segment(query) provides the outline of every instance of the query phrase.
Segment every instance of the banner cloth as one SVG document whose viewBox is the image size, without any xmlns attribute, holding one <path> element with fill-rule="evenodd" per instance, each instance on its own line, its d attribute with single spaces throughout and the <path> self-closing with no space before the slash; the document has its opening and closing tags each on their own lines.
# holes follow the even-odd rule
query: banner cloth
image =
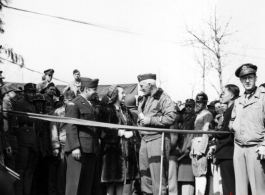
<svg viewBox="0 0 265 195">
<path fill-rule="evenodd" d="M 136 130 L 140 130 L 156 132 L 164 133 L 163 132 L 168 133 L 172 133 L 191 134 L 225 134 L 230 133 L 232 132 L 222 131 L 208 131 L 188 130 L 168 129 L 160 128 L 140 127 L 134 126 L 120 125 L 107 123 L 92 121 L 73 118 L 65 117 L 60 117 L 56 116 L 39 114 L 23 112 L 15 111 L 11 111 L 3 109 L 3 112 L 7 112 L 13 115 L 27 117 L 29 118 L 43 120 L 53 122 L 57 122 L 74 124 L 78 125 L 87 126 L 102 127 L 112 129 L 121 129 Z"/>
</svg>

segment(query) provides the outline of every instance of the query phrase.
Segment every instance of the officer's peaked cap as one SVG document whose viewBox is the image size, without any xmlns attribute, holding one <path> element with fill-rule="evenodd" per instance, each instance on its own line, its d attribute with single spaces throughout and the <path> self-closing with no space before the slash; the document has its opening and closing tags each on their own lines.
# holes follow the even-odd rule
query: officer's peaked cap
<svg viewBox="0 0 265 195">
<path fill-rule="evenodd" d="M 235 75 L 240 78 L 240 77 L 250 74 L 256 74 L 258 68 L 257 66 L 250 63 L 246 63 L 248 64 L 244 64 L 242 65 L 236 70 Z"/>
</svg>

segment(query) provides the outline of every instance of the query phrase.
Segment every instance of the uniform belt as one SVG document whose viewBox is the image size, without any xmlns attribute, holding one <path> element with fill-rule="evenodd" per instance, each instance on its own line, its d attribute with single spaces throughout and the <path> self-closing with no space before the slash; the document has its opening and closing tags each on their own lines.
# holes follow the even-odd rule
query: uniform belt
<svg viewBox="0 0 265 195">
<path fill-rule="evenodd" d="M 33 127 L 34 125 L 34 123 L 21 123 L 20 122 L 19 127 Z"/>
</svg>

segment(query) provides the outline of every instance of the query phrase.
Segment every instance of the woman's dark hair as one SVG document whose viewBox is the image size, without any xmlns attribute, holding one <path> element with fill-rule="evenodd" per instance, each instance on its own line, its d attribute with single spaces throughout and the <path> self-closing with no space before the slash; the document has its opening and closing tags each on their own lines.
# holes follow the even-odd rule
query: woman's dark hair
<svg viewBox="0 0 265 195">
<path fill-rule="evenodd" d="M 240 90 L 238 86 L 231 84 L 229 84 L 224 87 L 227 88 L 229 92 L 230 91 L 234 96 L 232 100 L 234 100 L 238 98 L 240 93 Z"/>
</svg>

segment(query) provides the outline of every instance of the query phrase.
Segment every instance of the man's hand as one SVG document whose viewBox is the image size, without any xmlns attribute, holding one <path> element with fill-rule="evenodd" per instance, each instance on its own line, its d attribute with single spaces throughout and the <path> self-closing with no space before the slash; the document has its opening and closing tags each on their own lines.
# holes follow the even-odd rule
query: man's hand
<svg viewBox="0 0 265 195">
<path fill-rule="evenodd" d="M 151 118 L 149 117 L 144 117 L 141 121 L 144 126 L 146 126 L 150 124 L 151 120 Z"/>
<path fill-rule="evenodd" d="M 216 149 L 216 146 L 211 146 L 209 149 L 208 154 L 207 152 L 207 157 L 208 159 L 212 159 L 213 157 L 213 155 Z"/>
<path fill-rule="evenodd" d="M 53 156 L 56 156 L 54 157 L 58 156 L 59 152 L 59 149 L 54 149 L 53 152 Z"/>
<path fill-rule="evenodd" d="M 75 158 L 73 159 L 79 160 L 81 156 L 81 152 L 79 148 L 76 149 L 72 151 L 72 156 Z"/>
<path fill-rule="evenodd" d="M 260 160 L 264 160 L 265 158 L 265 146 L 260 146 L 256 149 L 256 153 L 258 154 Z"/>
</svg>

